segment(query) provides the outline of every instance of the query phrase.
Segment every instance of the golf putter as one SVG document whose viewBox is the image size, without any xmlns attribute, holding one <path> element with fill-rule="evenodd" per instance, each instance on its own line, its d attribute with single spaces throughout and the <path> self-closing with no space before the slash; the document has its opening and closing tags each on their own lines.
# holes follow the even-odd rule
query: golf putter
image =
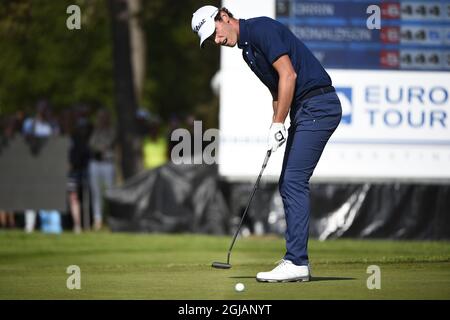
<svg viewBox="0 0 450 320">
<path fill-rule="evenodd" d="M 227 263 L 219 262 L 213 262 L 212 265 L 213 268 L 224 269 L 230 269 L 231 267 L 230 260 L 231 252 L 242 225 L 244 219 L 248 210 L 254 195 L 257 189 L 264 170 L 267 164 L 272 152 L 271 150 L 268 150 L 266 154 L 262 168 L 257 179 L 250 197 L 237 229 L 233 237 L 230 247 L 228 251 L 227 259 Z"/>
</svg>

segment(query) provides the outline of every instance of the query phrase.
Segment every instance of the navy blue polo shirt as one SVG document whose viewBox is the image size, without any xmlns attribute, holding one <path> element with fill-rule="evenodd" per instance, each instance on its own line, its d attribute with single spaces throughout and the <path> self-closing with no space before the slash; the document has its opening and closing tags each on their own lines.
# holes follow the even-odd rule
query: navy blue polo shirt
<svg viewBox="0 0 450 320">
<path fill-rule="evenodd" d="M 242 49 L 243 58 L 252 70 L 271 92 L 277 94 L 278 90 L 278 74 L 272 65 L 279 57 L 286 54 L 290 57 L 293 67 L 297 74 L 296 85 L 293 102 L 299 102 L 302 96 L 313 89 L 329 86 L 332 84 L 331 79 L 320 63 L 311 52 L 286 26 L 275 20 L 267 17 L 258 17 L 246 20 L 242 19 L 239 20 L 239 36 L 238 47 Z"/>
</svg>

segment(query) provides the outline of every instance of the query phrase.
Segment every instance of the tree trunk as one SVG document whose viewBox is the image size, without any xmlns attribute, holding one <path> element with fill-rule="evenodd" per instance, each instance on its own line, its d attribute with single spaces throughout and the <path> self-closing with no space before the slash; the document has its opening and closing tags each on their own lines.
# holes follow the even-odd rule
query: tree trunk
<svg viewBox="0 0 450 320">
<path fill-rule="evenodd" d="M 124 180 L 136 174 L 139 170 L 139 164 L 141 156 L 139 135 L 137 133 L 136 112 L 137 108 L 134 88 L 133 73 L 131 59 L 130 39 L 129 28 L 129 9 L 127 0 L 109 0 L 112 23 L 113 45 L 113 56 L 115 84 L 115 101 L 118 123 L 118 135 L 120 147 L 120 153 L 122 173 Z"/>
<path fill-rule="evenodd" d="M 142 4 L 141 0 L 129 0 L 129 8 L 131 16 L 129 22 L 131 38 L 132 65 L 133 69 L 134 79 L 135 93 L 137 98 L 138 104 L 142 98 L 146 67 L 146 40 L 144 31 L 140 20 L 139 15 L 141 11 Z"/>
</svg>

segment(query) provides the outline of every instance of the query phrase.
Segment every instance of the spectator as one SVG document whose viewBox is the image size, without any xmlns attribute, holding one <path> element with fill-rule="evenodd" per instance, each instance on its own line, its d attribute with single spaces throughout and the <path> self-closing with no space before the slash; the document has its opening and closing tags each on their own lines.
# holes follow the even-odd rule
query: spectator
<svg viewBox="0 0 450 320">
<path fill-rule="evenodd" d="M 51 121 L 50 106 L 48 100 L 39 100 L 36 105 L 36 115 L 33 117 L 26 118 L 23 124 L 22 131 L 26 138 L 30 139 L 39 138 L 45 138 L 57 134 L 59 130 L 56 124 Z M 29 209 L 25 211 L 25 231 L 29 233 L 33 232 L 36 224 L 36 210 Z M 61 219 L 59 211 L 53 210 L 40 210 L 40 216 L 45 218 L 49 217 L 48 221 L 52 221 L 60 224 Z M 52 229 L 52 232 L 59 232 L 60 228 Z"/>
<path fill-rule="evenodd" d="M 152 169 L 161 166 L 167 162 L 167 153 L 168 145 L 167 141 L 166 136 L 162 134 L 161 125 L 161 121 L 155 116 L 149 119 L 148 133 L 144 140 L 143 146 L 144 164 L 144 169 Z"/>
<path fill-rule="evenodd" d="M 171 160 L 172 154 L 172 149 L 180 142 L 176 140 L 172 140 L 172 135 L 175 130 L 180 128 L 182 124 L 181 120 L 178 116 L 173 114 L 170 118 L 169 121 L 168 126 L 167 143 L 168 147 L 167 152 L 167 158 Z"/>
<path fill-rule="evenodd" d="M 23 128 L 23 123 L 25 120 L 25 112 L 21 110 L 18 110 L 14 115 L 14 128 L 16 133 L 20 133 L 22 126 Z"/>
<path fill-rule="evenodd" d="M 83 200 L 82 196 L 84 187 L 87 182 L 89 158 L 90 157 L 89 144 L 89 140 L 92 130 L 92 126 L 88 118 L 88 106 L 81 104 L 75 107 L 73 121 L 69 121 L 72 125 L 70 136 L 69 161 L 69 168 L 67 189 L 70 211 L 73 223 L 73 231 L 76 233 L 80 233 L 82 229 L 81 226 L 81 203 L 80 199 Z"/>
<path fill-rule="evenodd" d="M 52 121 L 49 102 L 46 100 L 39 100 L 36 106 L 36 116 L 28 118 L 24 120 L 22 131 L 25 136 L 44 137 L 48 137 L 52 135 L 57 134 L 59 130 L 58 126 Z"/>
<path fill-rule="evenodd" d="M 101 229 L 103 222 L 103 187 L 109 188 L 113 187 L 115 177 L 114 150 L 116 143 L 116 132 L 111 122 L 111 117 L 109 112 L 105 108 L 98 111 L 94 128 L 89 141 L 89 146 L 92 154 L 89 164 L 89 181 L 92 197 L 94 216 L 94 230 L 98 230 Z"/>
<path fill-rule="evenodd" d="M 16 125 L 16 120 L 15 116 L 9 116 L 4 118 L 1 124 L 0 145 L 0 152 L 2 148 L 8 144 L 9 140 L 13 138 L 17 130 Z M 0 210 L 0 225 L 3 229 L 8 227 L 13 228 L 15 227 L 15 219 L 14 212 L 4 211 L 6 210 Z"/>
<path fill-rule="evenodd" d="M 15 226 L 15 219 L 14 214 L 15 213 L 11 212 L 0 210 L 0 226 L 3 228 L 14 228 Z"/>
<path fill-rule="evenodd" d="M 3 118 L 0 118 L 0 151 L 3 145 L 4 146 L 8 144 L 10 140 L 14 137 L 17 131 L 16 123 L 16 119 L 15 116 L 10 115 Z"/>
</svg>

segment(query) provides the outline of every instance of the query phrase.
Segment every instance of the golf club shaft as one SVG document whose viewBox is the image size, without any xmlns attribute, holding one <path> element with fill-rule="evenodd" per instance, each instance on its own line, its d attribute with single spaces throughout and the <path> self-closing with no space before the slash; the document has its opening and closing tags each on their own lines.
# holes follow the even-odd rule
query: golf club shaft
<svg viewBox="0 0 450 320">
<path fill-rule="evenodd" d="M 250 197 L 246 207 L 239 224 L 237 229 L 234 234 L 232 242 L 228 251 L 227 260 L 227 264 L 231 263 L 230 262 L 230 258 L 231 252 L 242 225 L 244 219 L 248 210 L 254 195 L 257 189 L 264 170 L 267 165 L 270 156 L 272 151 L 268 150 L 263 164 L 261 170 L 257 179 Z"/>
</svg>

